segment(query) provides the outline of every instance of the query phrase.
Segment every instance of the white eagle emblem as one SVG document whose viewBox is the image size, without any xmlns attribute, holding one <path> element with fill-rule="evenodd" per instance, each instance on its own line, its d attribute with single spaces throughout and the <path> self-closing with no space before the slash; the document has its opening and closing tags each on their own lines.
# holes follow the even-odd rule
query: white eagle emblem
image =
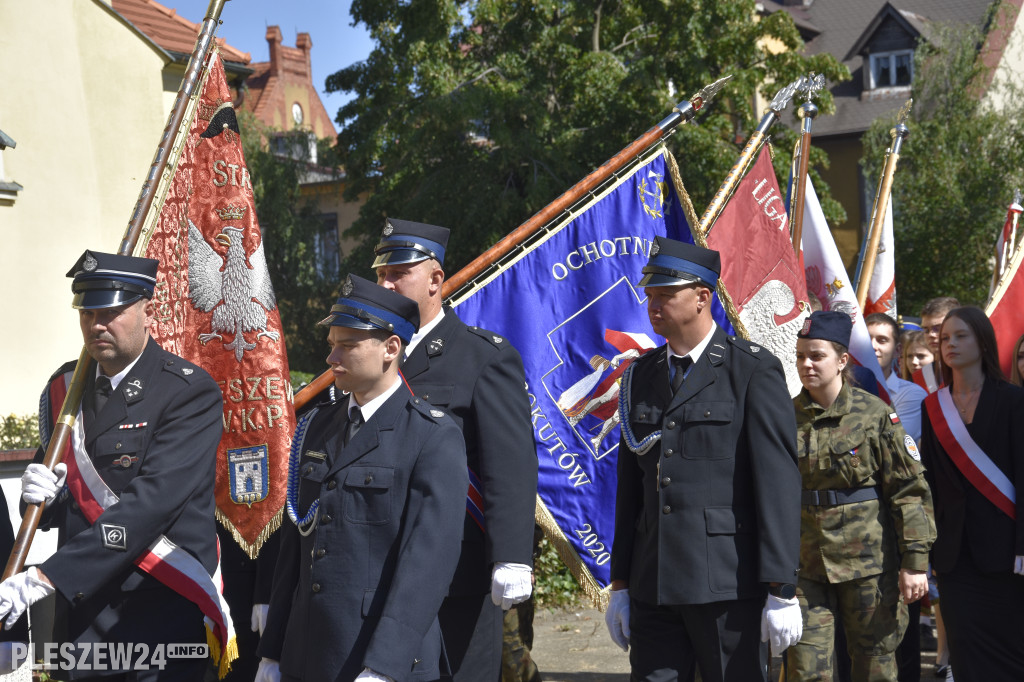
<svg viewBox="0 0 1024 682">
<path fill-rule="evenodd" d="M 199 229 L 189 219 L 189 295 L 196 308 L 204 312 L 213 311 L 210 333 L 200 334 L 199 339 L 204 344 L 215 338 L 223 341 L 222 332 L 233 336 L 233 341 L 224 344 L 224 349 L 233 350 L 237 361 L 241 362 L 244 351 L 256 349 L 256 343 L 247 343 L 243 333 L 257 331 L 256 341 L 263 335 L 277 342 L 281 335 L 277 332 L 267 330 L 267 312 L 276 309 L 276 300 L 270 280 L 265 258 L 263 242 L 248 259 L 243 244 L 244 229 L 237 227 L 226 227 L 215 239 L 229 248 L 224 259 L 205 240 Z"/>
</svg>

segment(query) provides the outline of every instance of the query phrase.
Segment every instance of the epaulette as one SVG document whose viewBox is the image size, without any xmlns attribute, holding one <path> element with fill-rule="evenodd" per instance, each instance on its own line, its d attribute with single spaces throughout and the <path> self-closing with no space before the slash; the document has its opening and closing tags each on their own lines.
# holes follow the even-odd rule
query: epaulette
<svg viewBox="0 0 1024 682">
<path fill-rule="evenodd" d="M 728 339 L 731 344 L 747 353 L 756 357 L 760 357 L 765 353 L 770 353 L 763 346 L 751 342 L 738 336 L 727 336 Z"/>
<path fill-rule="evenodd" d="M 165 358 L 162 368 L 163 370 L 181 378 L 190 384 L 198 376 L 205 374 L 205 370 L 177 356 L 173 356 Z"/>
<path fill-rule="evenodd" d="M 507 338 L 499 335 L 491 331 L 475 326 L 470 326 L 466 328 L 472 333 L 486 340 L 496 348 L 501 349 L 511 346 Z"/>
<path fill-rule="evenodd" d="M 440 422 L 448 416 L 444 411 L 432 405 L 425 400 L 414 396 L 410 402 L 416 410 L 434 422 Z"/>
</svg>

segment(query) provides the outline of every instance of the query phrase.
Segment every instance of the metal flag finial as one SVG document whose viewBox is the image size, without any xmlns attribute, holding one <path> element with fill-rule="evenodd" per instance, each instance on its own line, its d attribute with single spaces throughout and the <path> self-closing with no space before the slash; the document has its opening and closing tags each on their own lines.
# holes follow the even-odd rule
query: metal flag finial
<svg viewBox="0 0 1024 682">
<path fill-rule="evenodd" d="M 699 110 L 722 90 L 727 82 L 732 79 L 732 75 L 727 75 L 705 86 L 699 91 L 693 95 L 689 101 L 694 110 Z"/>
<path fill-rule="evenodd" d="M 808 76 L 804 77 L 797 89 L 806 101 L 810 102 L 817 93 L 824 89 L 825 85 L 825 79 L 823 74 L 816 74 L 812 71 Z"/>
<path fill-rule="evenodd" d="M 897 115 L 897 125 L 905 125 L 909 117 L 913 102 L 913 98 L 907 100 Z"/>
<path fill-rule="evenodd" d="M 1021 206 L 1022 197 L 1022 193 L 1019 187 L 1014 190 L 1014 203 Z"/>
<path fill-rule="evenodd" d="M 777 114 L 784 110 L 791 100 L 797 90 L 804 81 L 805 77 L 801 76 L 778 91 L 769 106 L 770 109 Z"/>
</svg>

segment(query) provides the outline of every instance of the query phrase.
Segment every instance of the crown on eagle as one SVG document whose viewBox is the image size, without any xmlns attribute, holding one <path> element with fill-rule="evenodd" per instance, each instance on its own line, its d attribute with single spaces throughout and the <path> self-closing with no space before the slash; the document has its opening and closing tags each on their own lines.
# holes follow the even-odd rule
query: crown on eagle
<svg viewBox="0 0 1024 682">
<path fill-rule="evenodd" d="M 214 210 L 222 220 L 239 220 L 243 218 L 246 208 L 244 205 L 236 206 L 229 205 L 224 208 L 215 208 Z"/>
</svg>

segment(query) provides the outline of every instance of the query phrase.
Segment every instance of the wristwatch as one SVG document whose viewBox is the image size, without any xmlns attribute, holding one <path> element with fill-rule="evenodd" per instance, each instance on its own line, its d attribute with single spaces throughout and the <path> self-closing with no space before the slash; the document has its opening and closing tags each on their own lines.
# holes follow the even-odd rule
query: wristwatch
<svg viewBox="0 0 1024 682">
<path fill-rule="evenodd" d="M 783 599 L 791 599 L 795 597 L 796 591 L 796 585 L 789 583 L 782 583 L 775 586 L 769 585 L 769 593 L 773 596 Z"/>
</svg>

